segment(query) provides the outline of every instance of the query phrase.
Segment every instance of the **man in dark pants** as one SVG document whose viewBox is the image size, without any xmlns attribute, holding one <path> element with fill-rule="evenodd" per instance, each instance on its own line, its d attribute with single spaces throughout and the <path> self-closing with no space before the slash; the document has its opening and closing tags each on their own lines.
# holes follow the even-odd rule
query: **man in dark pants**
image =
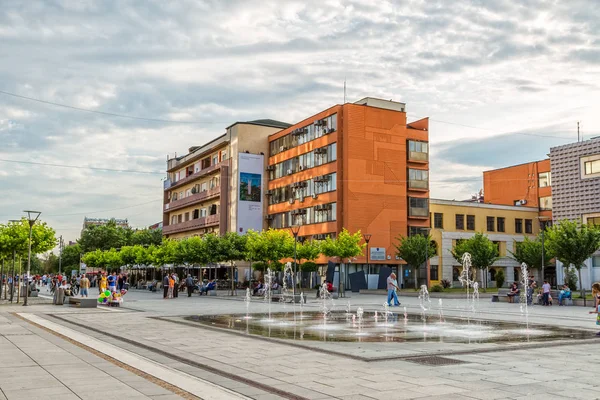
<svg viewBox="0 0 600 400">
<path fill-rule="evenodd" d="M 169 284 L 169 275 L 167 274 L 166 273 L 163 279 L 163 298 L 166 299 L 168 294 Z"/>
<path fill-rule="evenodd" d="M 191 276 L 191 274 L 188 274 L 186 279 L 185 282 L 187 289 L 188 297 L 191 297 L 194 289 L 194 284 L 193 279 Z"/>
</svg>

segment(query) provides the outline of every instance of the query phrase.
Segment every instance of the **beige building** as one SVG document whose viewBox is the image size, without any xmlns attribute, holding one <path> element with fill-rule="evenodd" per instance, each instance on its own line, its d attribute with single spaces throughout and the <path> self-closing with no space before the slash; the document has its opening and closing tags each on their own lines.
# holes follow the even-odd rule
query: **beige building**
<svg viewBox="0 0 600 400">
<path fill-rule="evenodd" d="M 191 147 L 188 154 L 167 160 L 167 178 L 164 184 L 163 233 L 164 237 L 176 239 L 212 233 L 223 234 L 228 231 L 244 231 L 245 227 L 238 214 L 240 195 L 244 199 L 250 195 L 244 192 L 243 197 L 240 186 L 240 176 L 254 184 L 254 196 L 262 199 L 253 205 L 255 212 L 259 216 L 262 230 L 264 206 L 261 190 L 264 185 L 262 172 L 266 169 L 268 146 L 268 136 L 290 125 L 272 120 L 257 120 L 246 122 L 238 122 L 226 128 L 226 133 L 203 145 Z M 240 174 L 240 159 L 251 159 L 256 163 L 262 161 L 253 174 Z"/>
<path fill-rule="evenodd" d="M 510 257 L 515 248 L 515 243 L 523 241 L 526 236 L 535 237 L 539 232 L 538 207 L 510 206 L 448 200 L 430 199 L 431 225 L 431 238 L 437 243 L 438 254 L 430 260 L 431 283 L 436 284 L 443 280 L 452 281 L 454 286 L 461 286 L 458 282 L 458 276 L 462 270 L 461 264 L 452 256 L 451 251 L 458 241 L 470 238 L 477 232 L 482 232 L 498 246 L 500 259 L 496 261 L 490 269 L 489 276 L 490 281 L 494 282 L 497 269 L 504 269 L 506 285 L 520 278 L 520 268 L 518 263 Z M 478 272 L 478 281 L 480 276 Z"/>
</svg>

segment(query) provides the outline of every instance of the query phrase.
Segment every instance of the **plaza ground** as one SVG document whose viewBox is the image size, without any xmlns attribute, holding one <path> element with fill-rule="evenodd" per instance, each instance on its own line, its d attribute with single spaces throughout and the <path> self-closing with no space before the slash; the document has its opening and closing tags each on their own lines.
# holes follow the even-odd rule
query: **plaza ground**
<svg viewBox="0 0 600 400">
<path fill-rule="evenodd" d="M 84 309 L 38 304 L 29 307 L 0 305 L 0 399 L 153 399 L 190 398 L 223 399 L 249 398 L 256 399 L 499 399 L 566 398 L 589 399 L 600 398 L 600 379 L 597 372 L 597 351 L 600 341 L 595 338 L 596 329 L 594 316 L 587 314 L 591 307 L 533 307 L 528 311 L 531 324 L 580 329 L 589 334 L 589 339 L 516 344 L 496 343 L 384 342 L 348 342 L 306 341 L 301 343 L 260 338 L 198 325 L 183 319 L 190 315 L 246 314 L 243 292 L 232 298 L 221 292 L 218 296 L 181 296 L 177 299 L 163 300 L 160 293 L 129 291 L 122 308 Z M 525 319 L 518 304 L 496 303 L 481 299 L 476 311 L 476 318 L 522 323 Z M 335 308 L 340 311 L 362 307 L 367 314 L 382 310 L 385 296 L 349 294 L 347 298 L 335 300 Z M 465 315 L 464 299 L 443 299 L 444 314 L 449 317 Z M 402 313 L 405 305 L 409 314 L 421 313 L 417 298 L 401 297 L 402 307 L 392 310 Z M 441 356 L 438 360 L 456 362 L 449 365 L 428 365 L 416 362 L 414 356 Z M 261 315 L 267 312 L 267 304 L 254 298 L 250 305 L 250 312 Z M 318 311 L 320 305 L 313 295 L 307 297 L 306 311 Z M 292 306 L 274 303 L 271 310 L 289 312 Z M 436 313 L 436 299 L 429 313 Z"/>
</svg>

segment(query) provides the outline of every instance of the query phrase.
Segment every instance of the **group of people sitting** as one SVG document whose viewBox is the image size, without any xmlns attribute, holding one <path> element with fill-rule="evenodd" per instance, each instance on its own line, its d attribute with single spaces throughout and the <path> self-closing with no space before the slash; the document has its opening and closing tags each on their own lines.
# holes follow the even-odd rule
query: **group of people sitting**
<svg viewBox="0 0 600 400">
<path fill-rule="evenodd" d="M 539 305 L 550 306 L 553 304 L 553 300 L 551 292 L 551 287 L 548 281 L 544 281 L 544 283 L 538 291 L 536 298 Z M 537 284 L 533 275 L 528 277 L 528 284 L 526 290 L 526 300 L 528 305 L 533 305 L 533 298 Z M 564 302 L 567 299 L 572 299 L 571 290 L 567 284 L 564 284 L 561 289 L 558 295 L 558 302 L 559 306 L 565 305 Z M 517 282 L 513 282 L 507 295 L 509 303 L 514 303 L 516 298 L 517 300 L 520 295 L 520 289 Z"/>
<path fill-rule="evenodd" d="M 253 295 L 256 296 L 264 296 L 267 287 L 262 280 L 259 280 L 256 284 L 253 289 Z M 279 290 L 280 286 L 278 282 L 277 281 L 273 281 L 271 285 L 271 289 L 272 291 Z"/>
</svg>

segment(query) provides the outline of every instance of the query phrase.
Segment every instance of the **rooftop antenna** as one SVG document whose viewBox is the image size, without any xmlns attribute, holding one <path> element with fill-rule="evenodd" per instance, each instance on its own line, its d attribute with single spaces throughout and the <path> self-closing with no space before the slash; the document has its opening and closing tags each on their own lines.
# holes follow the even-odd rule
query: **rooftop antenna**
<svg viewBox="0 0 600 400">
<path fill-rule="evenodd" d="M 578 139 L 578 143 L 580 140 L 580 123 L 581 122 L 577 121 L 577 129 Z"/>
<path fill-rule="evenodd" d="M 343 104 L 347 103 L 346 102 L 346 76 L 344 79 L 344 99 Z"/>
</svg>

